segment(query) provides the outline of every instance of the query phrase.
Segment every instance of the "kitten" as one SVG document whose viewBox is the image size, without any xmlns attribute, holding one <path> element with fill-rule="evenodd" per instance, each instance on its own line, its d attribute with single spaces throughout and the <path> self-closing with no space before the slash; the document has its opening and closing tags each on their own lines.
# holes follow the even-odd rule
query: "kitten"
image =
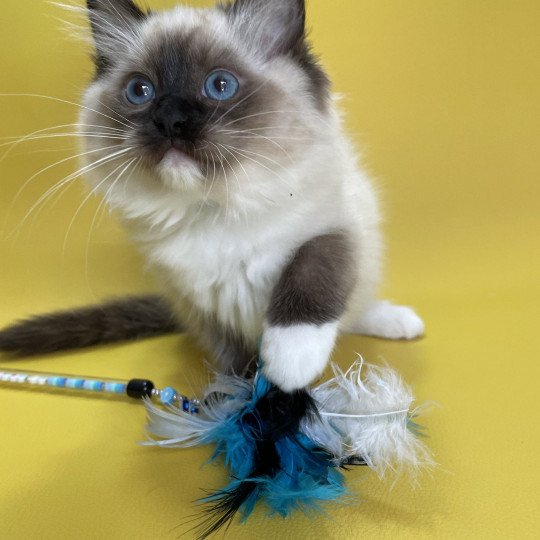
<svg viewBox="0 0 540 540">
<path fill-rule="evenodd" d="M 0 334 L 0 349 L 30 353 L 172 331 L 181 327 L 190 331 L 224 371 L 244 372 L 261 349 L 264 375 L 287 393 L 305 387 L 320 375 L 325 368 L 340 330 L 394 339 L 411 339 L 423 334 L 423 321 L 409 308 L 375 300 L 380 271 L 381 243 L 377 198 L 365 174 L 358 167 L 354 150 L 344 132 L 327 76 L 306 43 L 304 0 L 239 0 L 210 9 L 194 9 L 181 6 L 164 13 L 145 13 L 130 0 L 88 0 L 88 10 L 95 43 L 96 76 L 84 94 L 81 125 L 102 126 L 103 137 L 84 137 L 86 150 L 91 151 L 86 179 L 92 190 L 102 195 L 119 216 L 158 277 L 163 298 L 130 299 L 80 311 L 47 316 L 22 323 Z"/>
</svg>

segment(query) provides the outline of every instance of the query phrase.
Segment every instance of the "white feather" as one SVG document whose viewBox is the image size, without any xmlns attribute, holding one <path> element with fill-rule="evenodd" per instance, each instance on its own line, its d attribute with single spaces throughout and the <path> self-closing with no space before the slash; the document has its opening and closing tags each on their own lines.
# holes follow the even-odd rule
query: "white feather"
<svg viewBox="0 0 540 540">
<path fill-rule="evenodd" d="M 213 429 L 217 427 L 231 415 L 241 409 L 249 398 L 251 393 L 252 381 L 239 377 L 216 374 L 214 382 L 206 388 L 199 407 L 199 413 L 193 414 L 183 411 L 180 407 L 170 406 L 165 408 L 158 406 L 149 399 L 145 400 L 147 415 L 147 423 L 146 428 L 148 440 L 140 444 L 179 448 L 184 448 L 206 444 L 205 436 Z M 215 397 L 220 394 L 234 397 L 234 399 L 220 399 Z"/>
<path fill-rule="evenodd" d="M 311 393 L 319 404 L 320 419 L 313 422 L 305 422 L 302 428 L 304 433 L 320 444 L 340 460 L 355 456 L 361 457 L 382 477 L 388 469 L 398 473 L 406 469 L 414 474 L 422 467 L 432 467 L 434 463 L 429 450 L 411 429 L 410 423 L 420 409 L 410 410 L 414 400 L 412 391 L 397 372 L 389 367 L 383 367 L 367 364 L 361 358 L 345 373 L 337 366 L 333 364 L 334 378 L 313 389 Z"/>
</svg>

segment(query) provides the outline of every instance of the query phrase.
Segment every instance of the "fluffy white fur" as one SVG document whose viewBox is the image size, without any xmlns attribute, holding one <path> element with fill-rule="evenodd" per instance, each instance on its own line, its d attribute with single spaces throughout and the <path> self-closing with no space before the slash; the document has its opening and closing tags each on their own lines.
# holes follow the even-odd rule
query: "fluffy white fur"
<svg viewBox="0 0 540 540">
<path fill-rule="evenodd" d="M 188 298 L 203 313 L 214 316 L 225 326 L 241 332 L 254 345 L 261 334 L 271 292 L 291 254 L 310 238 L 336 230 L 345 231 L 355 244 L 358 257 L 358 281 L 347 311 L 340 322 L 341 328 L 385 337 L 410 338 L 421 334 L 423 327 L 414 313 L 390 306 L 376 312 L 363 310 L 374 300 L 379 279 L 382 244 L 379 231 L 380 220 L 376 195 L 366 176 L 358 167 L 355 151 L 346 137 L 335 105 L 327 114 L 320 114 L 306 88 L 306 79 L 293 61 L 285 57 L 263 59 L 245 46 L 240 37 L 229 32 L 227 18 L 220 12 L 179 7 L 168 13 L 155 15 L 121 38 L 135 41 L 138 46 L 125 54 L 134 61 L 145 43 L 160 39 L 165 34 L 195 30 L 201 35 L 228 37 L 230 44 L 250 65 L 283 90 L 282 110 L 275 112 L 278 131 L 294 160 L 277 149 L 265 166 L 248 159 L 233 165 L 233 175 L 201 181 L 193 167 L 178 169 L 163 167 L 156 173 L 135 166 L 122 177 L 113 174 L 106 182 L 102 181 L 119 163 L 114 161 L 90 172 L 86 177 L 92 189 L 103 194 L 112 208 L 118 210 L 127 227 L 159 277 L 167 298 Z M 333 346 L 337 330 L 333 326 L 317 333 L 296 327 L 289 332 L 273 330 L 265 333 L 264 344 L 268 376 L 291 390 L 309 383 L 322 372 Z M 96 124 L 107 111 L 100 106 L 110 84 L 97 79 L 85 93 L 81 124 Z M 87 139 L 87 149 L 99 148 L 96 139 Z"/>
<path fill-rule="evenodd" d="M 287 392 L 305 387 L 321 375 L 325 368 L 332 351 L 338 331 L 338 323 L 327 323 L 322 325 L 306 324 L 298 324 L 290 326 L 274 326 L 266 327 L 264 331 L 261 346 L 261 353 L 264 360 L 263 367 L 263 372 L 266 378 Z"/>
</svg>

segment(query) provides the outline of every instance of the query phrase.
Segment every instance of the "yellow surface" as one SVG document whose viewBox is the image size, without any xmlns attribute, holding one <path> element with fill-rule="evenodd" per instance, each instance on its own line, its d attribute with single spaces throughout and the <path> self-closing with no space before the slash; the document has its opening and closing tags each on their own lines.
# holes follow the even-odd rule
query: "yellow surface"
<svg viewBox="0 0 540 540">
<path fill-rule="evenodd" d="M 415 305 L 427 322 L 427 338 L 415 343 L 389 343 L 374 339 L 347 337 L 340 342 L 335 358 L 345 367 L 359 350 L 372 362 L 384 357 L 414 385 L 419 401 L 436 400 L 442 405 L 424 420 L 440 467 L 414 490 L 406 481 L 382 483 L 366 471 L 353 471 L 347 475 L 362 504 L 330 508 L 328 518 L 265 521 L 260 513 L 246 526 L 229 529 L 230 539 L 429 538 L 537 538 L 539 500 L 538 354 L 540 145 L 540 3 L 536 0 L 407 0 L 311 0 L 310 15 L 315 45 L 333 76 L 337 90 L 346 93 L 349 126 L 361 142 L 367 166 L 382 187 L 387 213 L 388 267 L 384 296 Z M 138 404 L 0 389 L 0 538 L 176 538 L 188 527 L 180 526 L 193 509 L 191 502 L 205 489 L 224 485 L 222 467 L 200 467 L 208 455 L 208 449 L 176 451 L 142 448 L 135 444 L 143 435 L 144 410 Z M 58 201 L 35 213 L 0 245 L 0 324 L 8 323 L 18 316 L 89 302 L 108 295 L 152 288 L 139 259 L 108 213 L 91 225 L 97 202 L 86 204 L 66 231 L 84 195 L 74 185 Z M 92 69 L 82 50 L 59 36 L 54 8 L 40 0 L 3 0 L 0 12 L 0 92 L 43 93 L 74 101 Z M 174 383 L 187 390 L 205 381 L 200 352 L 183 337 L 171 337 L 138 344 L 12 363 L 16 367 L 121 377 L 146 376 L 161 384 Z M 1 194 L 0 211 L 11 234 L 43 191 L 74 168 L 70 162 L 42 174 L 13 202 L 22 182 L 44 166 L 70 155 L 69 143 L 57 141 L 21 146 L 0 164 Z M 75 107 L 32 98 L 0 98 L 0 135 L 16 135 L 75 120 Z M 154 8 L 172 3 L 151 1 Z"/>
</svg>

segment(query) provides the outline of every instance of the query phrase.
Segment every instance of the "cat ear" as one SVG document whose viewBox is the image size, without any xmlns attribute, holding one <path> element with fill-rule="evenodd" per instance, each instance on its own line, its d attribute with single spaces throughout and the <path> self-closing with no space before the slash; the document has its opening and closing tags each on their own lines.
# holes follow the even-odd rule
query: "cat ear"
<svg viewBox="0 0 540 540">
<path fill-rule="evenodd" d="M 304 42 L 305 34 L 305 0 L 236 0 L 224 8 L 231 18 L 240 35 L 248 39 L 259 50 L 265 53 L 268 58 L 297 51 Z"/>
<path fill-rule="evenodd" d="M 122 46 L 132 46 L 137 36 L 136 31 L 137 24 L 148 16 L 131 0 L 87 0 L 88 14 L 96 47 L 96 62 L 98 69 L 107 67 L 118 52 L 118 48 Z"/>
</svg>

